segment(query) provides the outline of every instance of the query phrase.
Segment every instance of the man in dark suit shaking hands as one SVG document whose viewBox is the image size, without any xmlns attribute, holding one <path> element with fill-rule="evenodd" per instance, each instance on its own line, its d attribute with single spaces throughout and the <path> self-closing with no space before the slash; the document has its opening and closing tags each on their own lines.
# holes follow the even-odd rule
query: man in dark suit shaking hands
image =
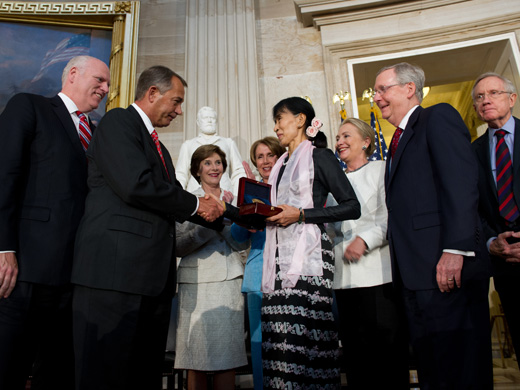
<svg viewBox="0 0 520 390">
<path fill-rule="evenodd" d="M 375 100 L 384 118 L 397 127 L 392 141 L 390 158 L 388 158 L 385 180 L 388 215 L 388 238 L 390 246 L 394 282 L 402 294 L 409 326 L 410 338 L 417 364 L 421 389 L 491 389 L 493 385 L 488 303 L 489 263 L 482 236 L 478 211 L 477 169 L 468 131 L 458 112 L 448 104 L 439 104 L 425 109 L 420 106 L 423 97 L 424 73 L 419 67 L 404 63 L 380 69 L 375 82 Z"/>
<path fill-rule="evenodd" d="M 143 71 L 138 81 L 135 101 L 128 109 L 117 108 L 108 112 L 101 121 L 87 153 L 89 162 L 88 193 L 85 213 L 79 228 L 76 243 L 72 281 L 76 284 L 73 299 L 74 341 L 76 360 L 76 389 L 112 389 L 162 389 L 162 370 L 172 298 L 176 287 L 175 222 L 182 222 L 188 219 L 203 221 L 197 214 L 210 222 L 221 216 L 224 208 L 213 199 L 199 198 L 183 190 L 176 179 L 174 167 L 168 151 L 159 141 L 155 128 L 169 125 L 172 120 L 182 113 L 186 82 L 170 69 L 162 66 L 155 66 Z"/>
<path fill-rule="evenodd" d="M 495 73 L 486 73 L 479 76 L 474 85 L 472 95 L 475 109 L 479 117 L 488 124 L 487 132 L 473 142 L 473 146 L 478 160 L 480 200 L 479 209 L 483 222 L 484 234 L 494 267 L 494 284 L 499 295 L 508 324 L 517 356 L 520 352 L 520 312 L 519 308 L 520 296 L 520 220 L 518 210 L 520 203 L 520 137 L 516 137 L 516 131 L 520 131 L 520 120 L 512 116 L 512 110 L 517 97 L 513 83 L 505 77 Z"/>
<path fill-rule="evenodd" d="M 94 127 L 85 115 L 97 108 L 101 101 L 108 92 L 110 75 L 107 65 L 93 57 L 81 56 L 70 60 L 63 72 L 61 93 L 51 98 L 24 93 L 13 96 L 0 116 L 0 364 L 0 389 L 23 389 L 34 362 L 32 388 L 69 390 L 74 386 L 71 312 L 72 288 L 70 282 L 75 235 L 83 213 L 87 187 L 87 162 L 85 150 Z"/>
</svg>

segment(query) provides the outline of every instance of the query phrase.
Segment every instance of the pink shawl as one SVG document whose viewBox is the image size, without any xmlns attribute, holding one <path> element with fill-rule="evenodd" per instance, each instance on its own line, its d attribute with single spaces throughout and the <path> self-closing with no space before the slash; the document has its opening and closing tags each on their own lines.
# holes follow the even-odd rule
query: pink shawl
<svg viewBox="0 0 520 390">
<path fill-rule="evenodd" d="M 294 223 L 286 227 L 268 225 L 266 229 L 266 241 L 264 251 L 263 273 L 262 280 L 262 292 L 267 293 L 274 292 L 276 273 L 275 255 L 277 247 L 282 281 L 282 288 L 290 288 L 295 286 L 300 276 L 321 276 L 323 264 L 321 250 L 321 233 L 319 227 L 314 224 L 302 224 Z M 277 191 L 276 184 L 280 170 L 288 153 L 283 154 L 274 166 L 269 179 L 271 186 L 271 199 L 273 206 L 285 204 L 304 209 L 313 208 L 312 188 L 314 179 L 314 167 L 312 155 L 314 147 L 310 141 L 305 140 L 298 146 L 289 159 Z"/>
</svg>

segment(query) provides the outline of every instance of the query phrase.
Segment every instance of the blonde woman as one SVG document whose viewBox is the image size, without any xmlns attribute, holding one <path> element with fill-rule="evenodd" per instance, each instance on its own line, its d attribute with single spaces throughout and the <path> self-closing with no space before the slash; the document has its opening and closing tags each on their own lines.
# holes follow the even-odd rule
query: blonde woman
<svg viewBox="0 0 520 390">
<path fill-rule="evenodd" d="M 356 220 L 348 220 L 333 224 L 337 234 L 334 241 L 336 268 L 334 287 L 340 322 L 340 337 L 343 348 L 343 361 L 349 389 L 375 389 L 388 388 L 403 389 L 409 387 L 408 354 L 408 344 L 403 329 L 407 326 L 402 322 L 403 316 L 399 315 L 398 300 L 392 284 L 392 275 L 389 248 L 386 238 L 387 222 L 387 214 L 384 185 L 385 161 L 369 161 L 368 157 L 372 155 L 375 148 L 374 130 L 364 121 L 354 118 L 344 120 L 338 131 L 335 147 L 339 157 L 347 165 L 346 174 L 361 205 L 361 217 Z M 367 359 L 372 363 L 368 366 Z M 377 372 L 374 376 L 374 366 Z"/>
</svg>

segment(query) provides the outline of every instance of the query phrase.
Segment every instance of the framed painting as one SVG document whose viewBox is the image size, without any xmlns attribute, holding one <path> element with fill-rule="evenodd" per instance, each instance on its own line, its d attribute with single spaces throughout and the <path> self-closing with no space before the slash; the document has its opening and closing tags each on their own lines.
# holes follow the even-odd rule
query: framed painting
<svg viewBox="0 0 520 390">
<path fill-rule="evenodd" d="M 110 90 L 104 105 L 91 114 L 93 120 L 99 119 L 106 110 L 116 107 L 127 107 L 134 99 L 139 11 L 139 1 L 117 2 L 44 2 L 0 1 L 0 76 L 0 112 L 2 112 L 9 98 L 19 92 L 29 92 L 51 97 L 61 90 L 61 76 L 63 68 L 72 57 L 79 55 L 89 55 L 100 59 L 109 64 L 111 79 Z"/>
</svg>

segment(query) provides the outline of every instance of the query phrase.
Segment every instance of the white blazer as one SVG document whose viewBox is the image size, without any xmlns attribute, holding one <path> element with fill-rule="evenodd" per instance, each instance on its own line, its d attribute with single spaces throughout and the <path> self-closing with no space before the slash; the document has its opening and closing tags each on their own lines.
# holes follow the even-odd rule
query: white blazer
<svg viewBox="0 0 520 390">
<path fill-rule="evenodd" d="M 387 227 L 387 210 L 385 202 L 384 176 L 385 172 L 385 161 L 374 161 L 367 164 L 358 170 L 347 174 L 349 180 L 361 205 L 361 217 L 356 220 L 348 220 L 329 224 L 327 230 L 334 244 L 335 264 L 334 289 L 341 289 L 376 286 L 392 281 L 390 257 L 388 243 L 386 239 Z M 346 248 L 357 236 L 361 237 L 367 243 L 368 251 L 357 262 L 353 263 L 346 261 L 344 254 Z M 326 203 L 335 202 L 332 197 Z"/>
</svg>

